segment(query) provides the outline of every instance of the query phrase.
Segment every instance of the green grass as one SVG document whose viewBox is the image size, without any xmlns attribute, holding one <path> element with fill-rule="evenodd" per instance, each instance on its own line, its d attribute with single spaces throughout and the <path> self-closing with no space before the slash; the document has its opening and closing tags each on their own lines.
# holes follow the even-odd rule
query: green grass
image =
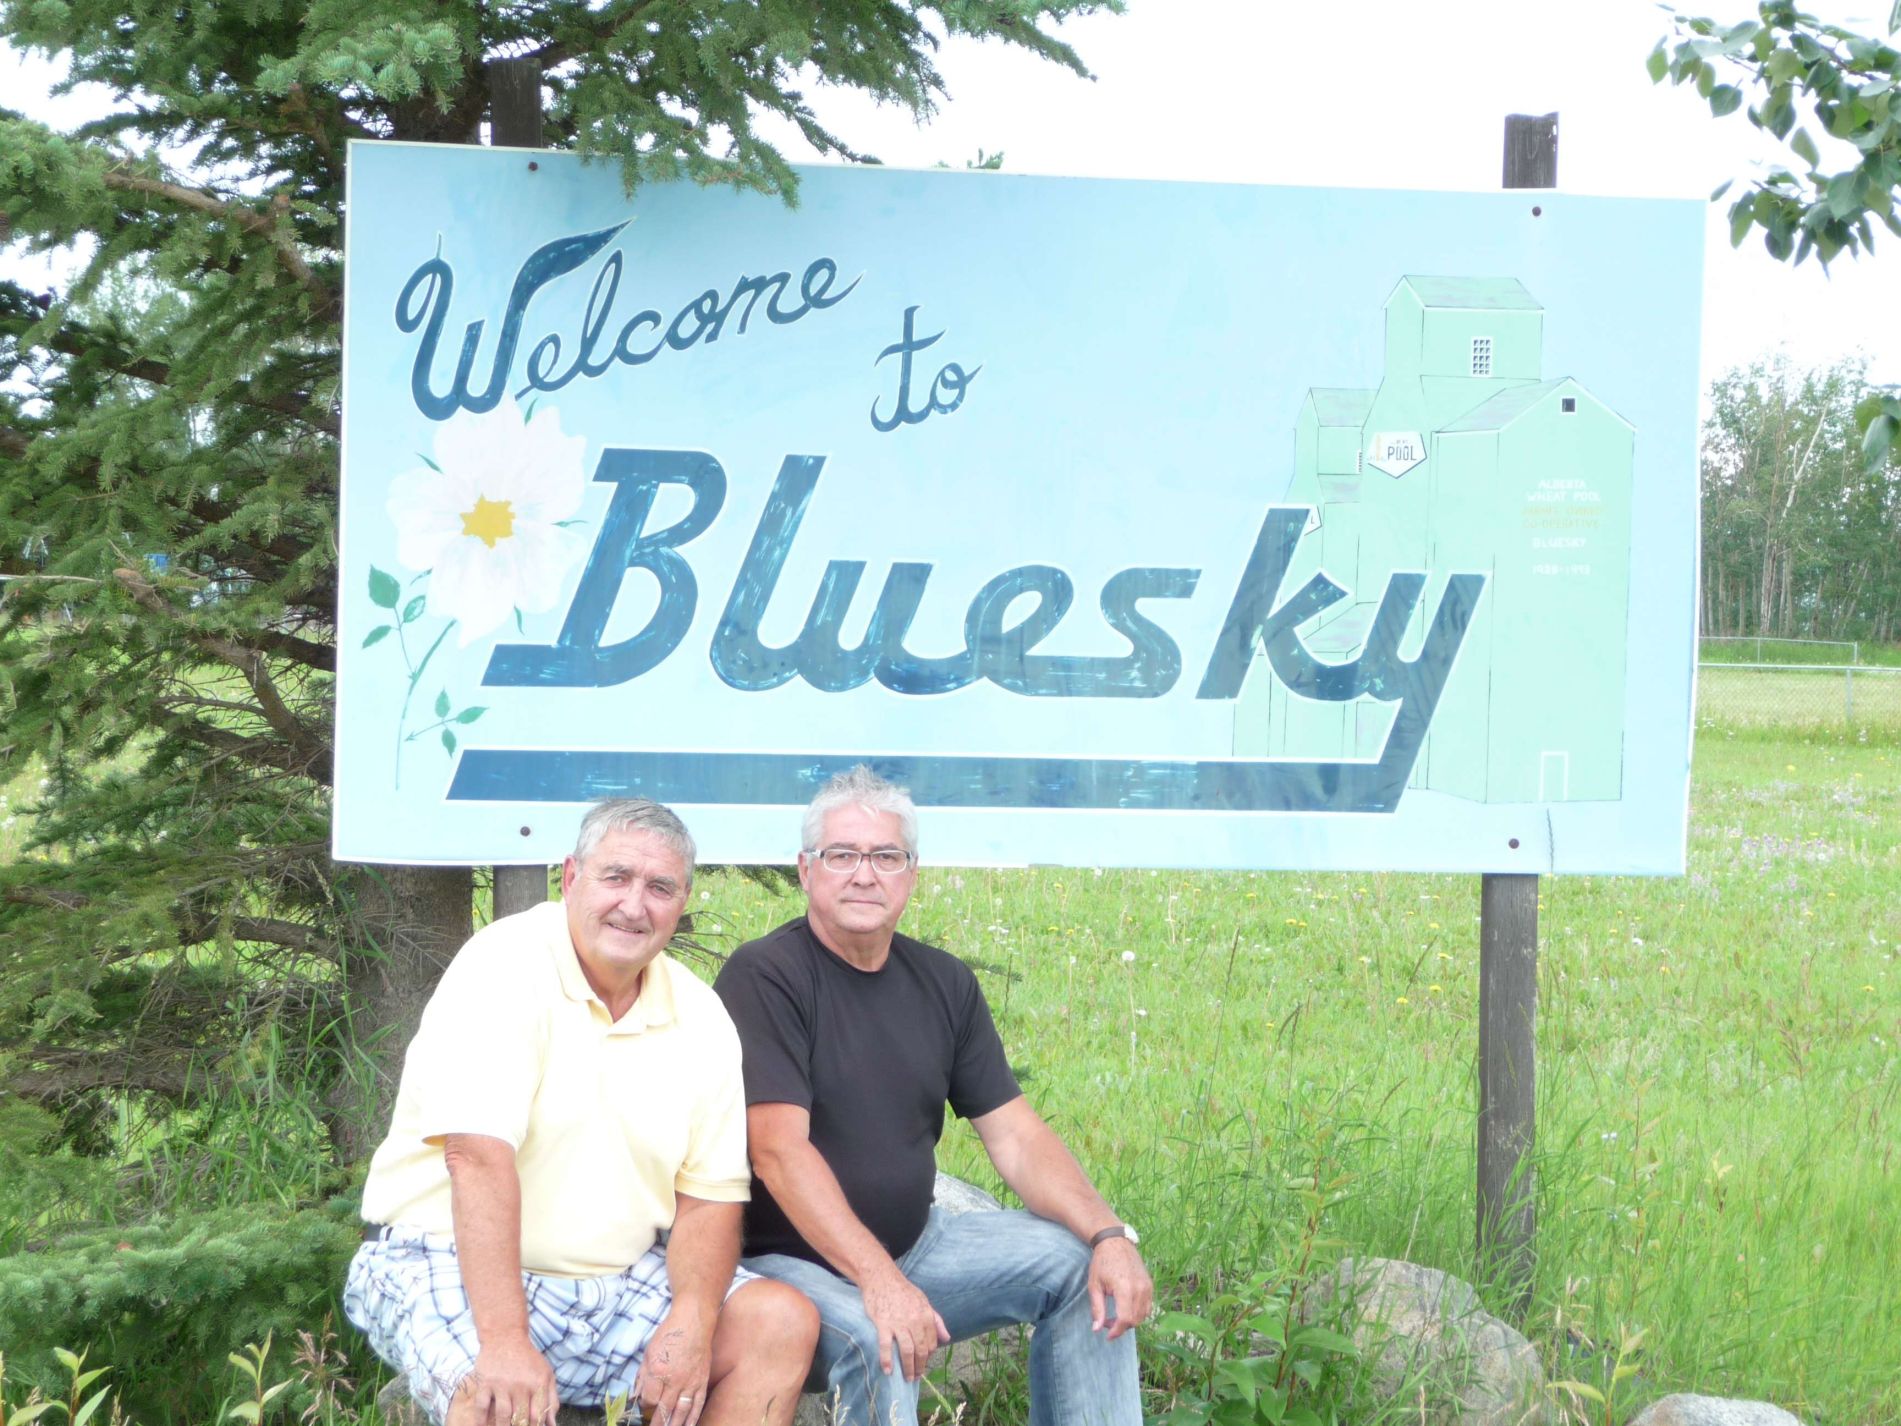
<svg viewBox="0 0 1901 1426">
<path fill-rule="evenodd" d="M 1776 1399 L 1816 1425 L 1901 1422 L 1901 1133 L 1901 739 L 1870 728 L 1793 734 L 1730 724 L 1700 731 L 1687 879 L 1554 878 L 1544 883 L 1539 1038 L 1539 1261 L 1529 1330 L 1555 1376 L 1580 1376 L 1625 1329 L 1647 1332 L 1633 1402 L 1676 1389 Z M 1472 1276 L 1478 877 L 926 869 L 906 927 L 976 964 L 1025 1087 L 1143 1236 L 1166 1306 L 1189 1306 L 1299 1253 L 1311 1183 L 1336 1184 L 1318 1266 L 1349 1253 L 1399 1256 Z M 694 896 L 704 926 L 756 934 L 800 909 L 731 873 L 703 876 Z M 199 1172 L 240 1184 L 271 1164 L 237 1110 L 224 1102 L 199 1109 L 233 1119 Z M 939 1157 L 946 1169 L 999 1190 L 967 1128 L 953 1124 Z M 1015 1421 L 1022 1397 L 1008 1382 L 970 1421 Z M 38 789 L 30 773 L 0 789 L 14 809 Z M 0 860 L 16 855 L 25 818 L 0 834 Z M 261 1104 L 277 1096 L 266 1064 L 254 1089 Z M 133 1189 L 147 1164 L 124 1164 Z"/>
<path fill-rule="evenodd" d="M 1621 1328 L 1646 1329 L 1643 1387 L 1775 1398 L 1814 1423 L 1901 1421 L 1901 1168 L 1896 1151 L 1901 1102 L 1901 746 L 1707 731 L 1699 741 L 1688 879 L 1555 879 L 1545 882 L 1541 930 L 1539 1260 L 1531 1331 L 1558 1376 L 1578 1374 L 1558 1344 L 1615 1342 Z M 1284 1254 L 1299 1232 L 1302 1181 L 1347 1178 L 1326 1226 L 1335 1254 L 1397 1255 L 1472 1276 L 1478 877 L 1039 871 L 926 871 L 908 928 L 975 961 L 1027 1090 L 1144 1237 L 1166 1297 L 1183 1303 Z M 799 909 L 728 878 L 708 878 L 703 903 L 741 927 L 762 927 Z M 939 1155 L 946 1169 L 998 1189 L 970 1133 L 957 1125 Z"/>
</svg>

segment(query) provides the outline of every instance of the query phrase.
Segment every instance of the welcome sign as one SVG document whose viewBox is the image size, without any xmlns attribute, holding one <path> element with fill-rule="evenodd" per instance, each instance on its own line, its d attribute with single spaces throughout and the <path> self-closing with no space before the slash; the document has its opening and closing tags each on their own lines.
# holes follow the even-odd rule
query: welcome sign
<svg viewBox="0 0 1901 1426">
<path fill-rule="evenodd" d="M 567 851 L 580 806 L 605 794 L 648 794 L 682 811 L 709 861 L 786 862 L 797 852 L 799 810 L 826 777 L 861 760 L 909 786 L 926 812 L 924 856 L 941 863 L 1638 872 L 1682 870 L 1693 660 L 1701 205 L 1528 193 L 1445 195 L 819 168 L 803 172 L 798 202 L 676 183 L 625 194 L 616 168 L 544 152 L 358 143 L 350 155 L 335 853 L 344 860 L 544 863 Z"/>
</svg>

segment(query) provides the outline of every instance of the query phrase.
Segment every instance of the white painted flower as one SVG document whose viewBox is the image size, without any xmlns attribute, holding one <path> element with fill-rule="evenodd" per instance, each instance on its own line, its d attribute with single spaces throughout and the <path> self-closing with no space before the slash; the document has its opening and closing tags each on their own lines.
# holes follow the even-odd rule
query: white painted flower
<svg viewBox="0 0 1901 1426">
<path fill-rule="evenodd" d="M 586 487 L 583 465 L 587 438 L 563 435 L 557 410 L 543 405 L 526 422 L 512 400 L 506 399 L 482 415 L 460 411 L 436 430 L 433 462 L 404 472 L 393 480 L 386 508 L 398 528 L 398 558 L 410 569 L 431 571 L 426 587 L 428 612 L 458 620 L 460 645 L 464 647 L 502 626 L 515 612 L 542 613 L 556 607 L 566 574 L 585 549 L 585 536 L 561 525 L 579 510 Z"/>
</svg>

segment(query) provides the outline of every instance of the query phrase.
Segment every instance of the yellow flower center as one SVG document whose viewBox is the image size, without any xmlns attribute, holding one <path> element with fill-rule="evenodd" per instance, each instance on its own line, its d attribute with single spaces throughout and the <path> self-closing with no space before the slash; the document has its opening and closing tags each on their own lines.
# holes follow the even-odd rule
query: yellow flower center
<svg viewBox="0 0 1901 1426">
<path fill-rule="evenodd" d="M 494 501 L 479 496 L 474 508 L 461 516 L 464 535 L 480 539 L 488 548 L 494 549 L 498 541 L 512 536 L 515 516 L 510 501 Z"/>
</svg>

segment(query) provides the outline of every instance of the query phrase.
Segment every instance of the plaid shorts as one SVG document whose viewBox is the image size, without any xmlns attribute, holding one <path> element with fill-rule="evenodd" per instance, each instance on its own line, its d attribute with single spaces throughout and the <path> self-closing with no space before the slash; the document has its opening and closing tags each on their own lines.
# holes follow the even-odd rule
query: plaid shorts
<svg viewBox="0 0 1901 1426">
<path fill-rule="evenodd" d="M 472 1368 L 479 1346 L 451 1237 L 393 1225 L 379 1238 L 363 1243 L 351 1262 L 342 1299 L 347 1317 L 363 1332 L 378 1355 L 407 1379 L 412 1397 L 441 1423 L 453 1396 Z M 597 1407 L 615 1395 L 630 1396 L 648 1339 L 671 1305 L 665 1248 L 658 1243 L 628 1269 L 610 1276 L 576 1279 L 522 1273 L 531 1339 L 552 1367 L 561 1403 Z M 729 1292 L 757 1275 L 738 1268 Z"/>
</svg>

